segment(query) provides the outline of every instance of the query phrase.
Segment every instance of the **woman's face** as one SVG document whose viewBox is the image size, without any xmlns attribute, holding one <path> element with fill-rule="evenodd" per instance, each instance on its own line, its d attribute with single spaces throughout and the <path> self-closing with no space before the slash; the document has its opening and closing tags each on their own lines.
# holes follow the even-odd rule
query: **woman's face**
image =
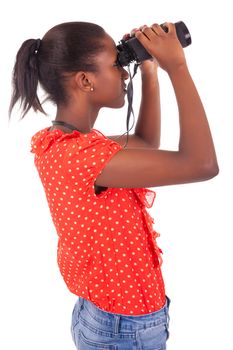
<svg viewBox="0 0 233 350">
<path fill-rule="evenodd" d="M 117 51 L 116 46 L 113 40 L 110 36 L 106 34 L 106 36 L 103 40 L 105 46 L 105 50 L 103 52 L 99 53 L 96 59 L 96 63 L 98 67 L 98 72 L 94 73 L 94 92 L 92 98 L 93 103 L 96 103 L 96 106 L 101 107 L 119 108 L 123 106 L 125 102 L 126 88 L 126 84 L 125 80 L 128 79 L 129 75 L 125 69 L 121 67 L 116 64 L 117 58 Z"/>
</svg>

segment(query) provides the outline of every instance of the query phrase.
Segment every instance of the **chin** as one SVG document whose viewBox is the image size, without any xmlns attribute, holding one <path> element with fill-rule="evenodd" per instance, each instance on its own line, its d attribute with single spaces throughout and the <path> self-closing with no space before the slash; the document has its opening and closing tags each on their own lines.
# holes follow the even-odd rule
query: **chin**
<svg viewBox="0 0 233 350">
<path fill-rule="evenodd" d="M 125 104 L 125 98 L 121 100 L 117 105 L 117 106 L 114 107 L 116 108 L 122 108 Z"/>
<path fill-rule="evenodd" d="M 125 101 L 117 107 L 115 108 L 121 108 L 125 105 Z"/>
<path fill-rule="evenodd" d="M 125 96 L 122 97 L 121 95 L 121 98 L 119 98 L 112 103 L 108 105 L 107 105 L 104 107 L 112 108 L 116 109 L 121 108 L 125 105 Z"/>
</svg>

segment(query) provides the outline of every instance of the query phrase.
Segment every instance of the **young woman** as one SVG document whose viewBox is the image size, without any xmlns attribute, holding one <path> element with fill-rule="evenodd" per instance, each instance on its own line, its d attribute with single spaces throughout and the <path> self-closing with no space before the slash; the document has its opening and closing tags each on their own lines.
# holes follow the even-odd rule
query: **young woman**
<svg viewBox="0 0 233 350">
<path fill-rule="evenodd" d="M 142 27 L 132 32 L 154 59 L 145 61 L 140 65 L 142 81 L 142 96 L 139 114 L 134 134 L 129 135 L 127 146 L 124 146 L 126 137 L 106 136 L 93 127 L 101 107 L 120 108 L 125 104 L 127 71 L 117 63 L 117 47 L 112 38 L 98 25 L 85 22 L 61 23 L 48 31 L 41 40 L 30 39 L 24 42 L 18 52 L 13 74 L 13 90 L 10 112 L 17 102 L 21 102 L 23 117 L 32 108 L 36 111 L 44 112 L 37 93 L 39 83 L 49 98 L 58 108 L 53 125 L 38 132 L 32 137 L 32 151 L 35 155 L 35 163 L 45 190 L 52 218 L 58 234 L 58 263 L 62 276 L 70 291 L 79 297 L 73 312 L 72 323 L 72 333 L 77 349 L 165 349 L 168 336 L 168 310 L 170 299 L 166 296 L 161 269 L 161 251 L 156 242 L 157 234 L 153 227 L 153 220 L 147 211 L 153 204 L 155 193 L 146 187 L 181 184 L 211 179 L 219 172 L 210 130 L 203 106 L 189 71 L 183 50 L 177 38 L 174 24 L 166 22 L 167 33 L 157 24 Z M 157 70 L 158 65 L 167 72 L 175 92 L 179 112 L 180 134 L 178 151 L 160 150 L 160 112 Z"/>
</svg>

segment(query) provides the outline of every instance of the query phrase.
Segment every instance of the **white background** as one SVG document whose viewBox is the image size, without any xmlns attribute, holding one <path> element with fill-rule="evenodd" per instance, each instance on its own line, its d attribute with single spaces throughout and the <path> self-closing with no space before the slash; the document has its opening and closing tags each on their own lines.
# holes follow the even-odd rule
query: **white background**
<svg viewBox="0 0 233 350">
<path fill-rule="evenodd" d="M 158 243 L 164 252 L 163 272 L 168 295 L 172 300 L 170 311 L 171 316 L 169 350 L 233 349 L 232 328 L 232 282 L 233 250 L 231 237 L 233 233 L 232 215 L 232 174 L 233 126 L 232 99 L 233 57 L 230 1 L 225 0 L 219 1 L 177 0 L 132 2 L 104 1 L 48 1 L 44 3 L 22 0 L 18 2 L 10 0 L 5 3 L 6 9 L 1 11 L 0 18 L 0 117 L 1 138 L 0 143 L 0 267 L 1 271 L 0 326 L 0 348 L 6 350 L 16 349 L 31 350 L 75 350 L 70 334 L 70 322 L 73 306 L 77 298 L 68 291 L 60 275 L 56 262 L 56 250 L 57 238 L 50 216 L 42 187 L 33 164 L 33 157 L 30 151 L 30 138 L 37 131 L 49 125 L 54 116 L 54 108 L 48 105 L 47 109 L 51 114 L 51 119 L 31 112 L 22 122 L 18 121 L 16 109 L 10 124 L 7 114 L 11 90 L 11 73 L 16 53 L 23 41 L 30 38 L 41 38 L 49 28 L 61 22 L 80 20 L 94 22 L 103 26 L 116 42 L 132 28 L 145 24 L 184 21 L 191 32 L 193 43 L 185 51 L 191 73 L 201 96 L 206 110 L 216 147 L 221 174 L 208 182 L 156 188 L 157 199 L 150 213 L 155 219 L 155 229 L 161 233 Z M 162 148 L 176 149 L 178 137 L 177 111 L 173 92 L 166 73 L 160 71 L 160 79 L 162 106 Z M 125 132 L 126 107 L 120 110 L 103 110 L 94 126 L 107 135 Z M 140 87 L 139 75 L 134 80 L 134 107 L 137 112 Z"/>
</svg>

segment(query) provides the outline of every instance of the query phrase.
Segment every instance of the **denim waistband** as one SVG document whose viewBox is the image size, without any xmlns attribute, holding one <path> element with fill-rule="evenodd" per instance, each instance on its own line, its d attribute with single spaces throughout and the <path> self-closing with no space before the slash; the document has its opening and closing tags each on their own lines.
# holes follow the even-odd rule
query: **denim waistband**
<svg viewBox="0 0 233 350">
<path fill-rule="evenodd" d="M 169 323 L 169 315 L 168 311 L 170 303 L 170 299 L 166 295 L 166 301 L 164 306 L 159 310 L 151 313 L 140 315 L 126 315 L 111 313 L 98 308 L 95 304 L 83 298 L 79 297 L 78 303 L 80 312 L 84 307 L 94 320 L 99 323 L 109 327 L 116 333 L 122 330 L 127 330 L 131 331 L 154 326 L 161 323 L 164 319 Z"/>
</svg>

